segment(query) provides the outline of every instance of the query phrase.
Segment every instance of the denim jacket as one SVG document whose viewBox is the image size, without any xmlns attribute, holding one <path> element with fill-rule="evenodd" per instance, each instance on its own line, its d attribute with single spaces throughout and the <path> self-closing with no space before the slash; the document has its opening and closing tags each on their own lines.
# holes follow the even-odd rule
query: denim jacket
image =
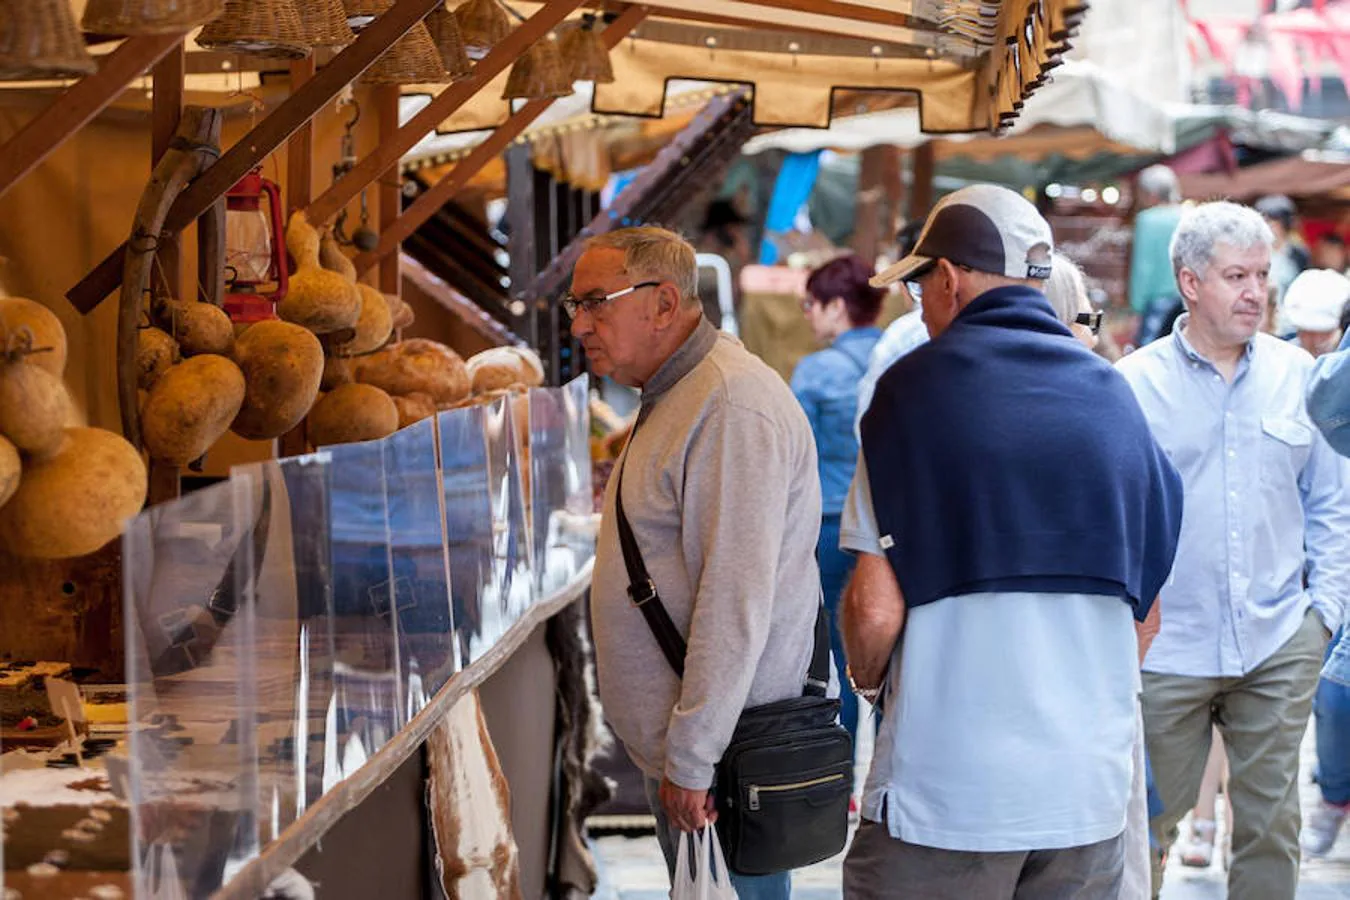
<svg viewBox="0 0 1350 900">
<path fill-rule="evenodd" d="M 1317 361 L 1310 377 L 1307 398 L 1308 413 L 1313 422 L 1323 434 L 1334 450 L 1343 455 L 1350 456 L 1350 333 L 1346 334 L 1337 352 L 1324 356 Z M 1341 636 L 1329 657 L 1322 674 L 1327 679 L 1350 687 L 1350 630 L 1342 627 Z"/>
<path fill-rule="evenodd" d="M 822 513 L 827 516 L 841 514 L 856 463 L 858 446 L 854 425 L 858 410 L 859 386 L 867 370 L 870 354 L 882 332 L 876 327 L 853 328 L 840 335 L 830 347 L 807 356 L 798 362 L 791 379 L 791 389 L 806 412 L 816 440 L 822 493 Z"/>
</svg>

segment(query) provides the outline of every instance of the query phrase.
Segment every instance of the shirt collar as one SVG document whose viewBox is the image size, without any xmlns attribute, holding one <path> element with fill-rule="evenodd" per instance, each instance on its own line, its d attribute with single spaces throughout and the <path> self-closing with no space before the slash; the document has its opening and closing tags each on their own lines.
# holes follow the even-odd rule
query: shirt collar
<svg viewBox="0 0 1350 900">
<path fill-rule="evenodd" d="M 836 337 L 833 343 L 834 345 L 861 340 L 865 340 L 874 339 L 881 334 L 881 330 L 875 326 L 860 326 L 847 330 Z"/>
<path fill-rule="evenodd" d="M 1202 363 L 1213 367 L 1213 363 L 1196 350 L 1183 333 L 1190 316 L 1189 312 L 1184 312 L 1176 319 L 1172 332 L 1172 338 L 1175 346 L 1182 357 L 1194 363 Z M 1250 363 L 1254 354 L 1257 341 L 1253 338 L 1247 342 L 1242 359 L 1243 362 Z"/>
<path fill-rule="evenodd" d="M 706 317 L 701 317 L 699 323 L 693 332 L 686 340 L 658 369 L 642 388 L 642 407 L 647 407 L 677 383 L 698 365 L 717 343 L 719 333 Z"/>
</svg>

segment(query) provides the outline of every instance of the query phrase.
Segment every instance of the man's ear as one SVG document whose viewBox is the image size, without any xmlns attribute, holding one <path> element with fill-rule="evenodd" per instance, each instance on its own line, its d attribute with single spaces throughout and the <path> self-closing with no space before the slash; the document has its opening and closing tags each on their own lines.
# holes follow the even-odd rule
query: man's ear
<svg viewBox="0 0 1350 900">
<path fill-rule="evenodd" d="M 663 327 L 670 325 L 677 318 L 682 302 L 680 295 L 674 284 L 670 282 L 662 282 L 656 289 L 657 306 L 655 312 L 655 316 L 659 325 Z"/>
<path fill-rule="evenodd" d="M 1177 274 L 1176 278 L 1179 290 L 1185 300 L 1192 303 L 1197 299 L 1201 279 L 1193 270 L 1183 267 Z"/>
</svg>

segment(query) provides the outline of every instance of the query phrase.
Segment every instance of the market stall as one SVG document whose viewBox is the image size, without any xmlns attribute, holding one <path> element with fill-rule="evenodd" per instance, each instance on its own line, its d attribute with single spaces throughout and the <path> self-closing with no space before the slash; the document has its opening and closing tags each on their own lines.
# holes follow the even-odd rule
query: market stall
<svg viewBox="0 0 1350 900">
<path fill-rule="evenodd" d="M 921 128 L 937 134 L 1004 127 L 1055 64 L 1086 7 L 1063 0 L 1009 0 L 1000 4 L 669 0 L 657 5 L 410 0 L 29 0 L 0 20 L 0 257 L 0 461 L 0 743 L 4 843 L 3 888 L 9 897 L 401 896 L 540 896 L 592 891 L 595 877 L 578 833 L 583 809 L 600 787 L 586 766 L 597 715 L 589 701 L 579 600 L 588 586 L 594 535 L 590 400 L 556 302 L 582 241 L 606 229 L 668 215 L 758 127 L 823 126 L 860 91 L 917 97 Z M 434 273 L 404 265 L 400 246 L 494 166 L 504 170 L 512 207 L 509 301 L 499 310 L 476 309 Z M 580 82 L 592 82 L 589 116 L 684 118 L 630 188 L 605 210 L 593 192 L 565 184 L 525 137 Z M 403 166 L 427 140 L 476 129 L 405 198 Z M 670 85 L 701 81 L 692 104 Z"/>
</svg>

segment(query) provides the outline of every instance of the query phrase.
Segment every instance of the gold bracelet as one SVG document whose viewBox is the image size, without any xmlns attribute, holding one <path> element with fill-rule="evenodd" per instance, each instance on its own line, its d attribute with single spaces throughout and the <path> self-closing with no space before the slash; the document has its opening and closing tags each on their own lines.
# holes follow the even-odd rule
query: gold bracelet
<svg viewBox="0 0 1350 900">
<path fill-rule="evenodd" d="M 874 703 L 881 693 L 882 689 L 881 686 L 869 688 L 860 687 L 855 681 L 850 667 L 846 666 L 846 676 L 850 689 L 859 697 L 870 703 Z"/>
</svg>

